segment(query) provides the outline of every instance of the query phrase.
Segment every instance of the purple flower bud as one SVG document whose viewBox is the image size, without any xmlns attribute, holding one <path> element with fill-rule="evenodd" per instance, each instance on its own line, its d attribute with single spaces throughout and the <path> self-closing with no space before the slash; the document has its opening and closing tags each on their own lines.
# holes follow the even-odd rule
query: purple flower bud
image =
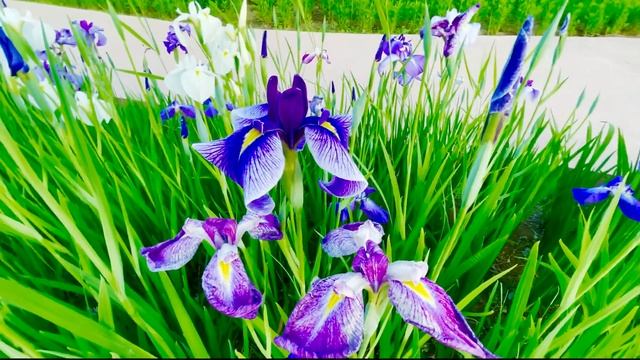
<svg viewBox="0 0 640 360">
<path fill-rule="evenodd" d="M 351 95 L 352 101 L 355 101 L 356 99 L 356 94 L 355 87 L 352 87 L 352 90 Z"/>
<path fill-rule="evenodd" d="M 331 81 L 331 93 L 334 94 L 335 94 L 335 85 L 333 81 Z"/>
<path fill-rule="evenodd" d="M 567 33 L 568 27 L 570 23 L 571 18 L 571 14 L 569 13 L 567 13 L 559 29 L 559 35 L 561 36 L 565 36 Z"/>
<path fill-rule="evenodd" d="M 268 54 L 267 47 L 267 32 L 268 31 L 264 30 L 262 38 L 261 51 L 261 56 L 262 58 L 266 58 Z"/>
</svg>

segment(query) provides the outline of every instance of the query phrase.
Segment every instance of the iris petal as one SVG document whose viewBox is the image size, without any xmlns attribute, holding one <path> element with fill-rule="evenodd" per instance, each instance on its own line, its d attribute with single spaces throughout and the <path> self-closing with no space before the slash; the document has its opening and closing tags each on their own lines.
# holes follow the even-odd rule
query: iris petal
<svg viewBox="0 0 640 360">
<path fill-rule="evenodd" d="M 241 179 L 237 170 L 237 165 L 243 143 L 248 132 L 253 129 L 250 127 L 246 127 L 235 132 L 223 139 L 216 140 L 208 143 L 196 143 L 191 146 L 207 160 L 212 163 L 222 171 L 225 175 L 229 177 L 237 183 L 242 185 Z"/>
<path fill-rule="evenodd" d="M 212 307 L 224 314 L 228 316 L 239 318 L 251 319 L 255 318 L 262 303 L 262 295 L 251 282 L 247 275 L 243 264 L 239 256 L 237 247 L 230 245 L 224 244 L 221 249 L 217 251 L 206 268 L 202 280 L 202 286 L 208 300 Z"/>
<path fill-rule="evenodd" d="M 572 189 L 573 197 L 580 205 L 584 205 L 593 204 L 604 200 L 612 194 L 610 188 L 603 186 L 598 187 L 590 188 L 576 188 Z"/>
<path fill-rule="evenodd" d="M 237 229 L 238 225 L 236 221 L 231 219 L 217 218 L 207 218 L 203 224 L 203 228 L 216 249 L 220 249 L 225 244 L 235 245 L 237 241 Z"/>
<path fill-rule="evenodd" d="M 240 108 L 233 109 L 231 112 L 231 118 L 234 130 L 235 131 L 244 127 L 252 125 L 254 120 L 258 119 L 263 120 L 268 116 L 269 106 L 266 102 L 258 105 Z"/>
<path fill-rule="evenodd" d="M 306 142 L 316 163 L 324 170 L 342 179 L 354 181 L 366 181 L 364 177 L 353 160 L 347 148 L 343 145 L 338 136 L 338 133 L 332 129 L 321 125 L 310 125 L 305 128 L 305 134 Z"/>
<path fill-rule="evenodd" d="M 283 174 L 285 165 L 285 160 L 281 141 L 278 132 L 272 131 L 261 135 L 252 142 L 242 153 L 237 164 L 240 171 L 241 184 L 244 191 L 245 206 L 267 194 L 272 188 L 276 186 Z"/>
<path fill-rule="evenodd" d="M 322 190 L 335 197 L 341 198 L 345 198 L 355 196 L 363 191 L 368 185 L 367 181 L 352 181 L 346 180 L 338 177 L 334 177 L 328 182 L 319 181 L 319 185 Z"/>
<path fill-rule="evenodd" d="M 181 230 L 174 238 L 150 247 L 145 247 L 141 249 L 141 255 L 146 258 L 149 269 L 154 272 L 179 269 L 192 259 L 203 239 L 208 238 L 207 233 L 203 230 L 202 221 L 190 219 L 187 219 L 184 224 Z"/>
<path fill-rule="evenodd" d="M 249 212 L 242 219 L 238 226 L 240 232 L 247 231 L 253 237 L 260 240 L 280 240 L 283 236 L 278 218 L 271 214 L 265 215 L 261 215 Z"/>
<path fill-rule="evenodd" d="M 360 208 L 367 218 L 375 222 L 382 224 L 386 224 L 389 220 L 389 213 L 383 208 L 378 205 L 371 199 L 366 198 L 360 201 Z"/>
<path fill-rule="evenodd" d="M 620 200 L 619 205 L 620 210 L 629 218 L 636 221 L 640 222 L 640 201 L 633 196 L 631 192 L 624 192 L 621 196 Z"/>
<path fill-rule="evenodd" d="M 412 280 L 401 281 L 395 280 L 389 280 L 389 298 L 396 310 L 406 322 L 417 327 L 445 345 L 457 350 L 465 352 L 481 358 L 495 358 L 496 356 L 490 352 L 481 344 L 452 300 L 441 287 L 425 278 L 416 281 Z"/>
<path fill-rule="evenodd" d="M 359 349 L 363 339 L 364 311 L 364 305 L 361 292 L 367 281 L 358 273 L 348 273 L 333 276 L 319 280 L 312 284 L 310 291 L 297 303 L 290 316 L 282 334 L 274 340 L 277 345 L 302 358 L 344 358 L 353 354 Z"/>
<path fill-rule="evenodd" d="M 262 215 L 264 215 L 272 213 L 275 207 L 275 204 L 272 198 L 268 194 L 250 202 L 247 206 L 248 209 L 253 212 Z"/>
<path fill-rule="evenodd" d="M 346 224 L 329 232 L 322 240 L 322 248 L 329 256 L 336 257 L 340 257 L 350 255 L 356 253 L 360 248 L 364 247 L 367 241 L 371 241 L 375 244 L 380 244 L 384 231 L 380 225 L 369 221 Z"/>
<path fill-rule="evenodd" d="M 380 247 L 373 241 L 369 240 L 364 247 L 358 250 L 353 260 L 352 267 L 353 270 L 362 274 L 368 281 L 374 291 L 377 292 L 379 288 L 384 281 L 386 276 L 389 262 L 387 257 Z"/>
<path fill-rule="evenodd" d="M 286 135 L 286 140 L 289 148 L 293 149 L 296 143 L 295 134 L 303 122 L 307 113 L 308 109 L 307 99 L 301 89 L 297 88 L 291 88 L 286 90 L 281 94 L 278 105 L 278 113 L 280 124 Z"/>
</svg>

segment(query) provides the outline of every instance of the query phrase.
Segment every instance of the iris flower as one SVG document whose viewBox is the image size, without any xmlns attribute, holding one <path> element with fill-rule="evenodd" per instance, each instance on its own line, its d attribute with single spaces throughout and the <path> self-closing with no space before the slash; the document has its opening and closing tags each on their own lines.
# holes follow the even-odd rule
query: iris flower
<svg viewBox="0 0 640 360">
<path fill-rule="evenodd" d="M 475 4 L 466 11 L 462 13 L 458 13 L 457 9 L 453 9 L 447 12 L 446 17 L 434 16 L 431 20 L 431 32 L 432 36 L 439 37 L 444 40 L 444 44 L 443 53 L 444 57 L 449 57 L 457 52 L 460 48 L 475 41 L 479 33 L 480 27 L 480 23 L 470 23 L 471 18 L 480 9 L 480 4 Z M 421 39 L 424 34 L 423 28 L 420 32 Z"/>
<path fill-rule="evenodd" d="M 167 53 L 172 53 L 177 47 L 181 50 L 186 54 L 188 53 L 187 49 L 177 36 L 175 29 L 173 25 L 169 25 L 169 28 L 166 39 L 163 42 L 166 49 Z M 189 35 L 191 34 L 191 30 L 189 24 L 179 24 L 179 31 L 185 32 Z"/>
<path fill-rule="evenodd" d="M 309 110 L 311 114 L 317 116 L 321 116 L 322 112 L 323 108 L 324 110 L 323 104 L 324 100 L 323 97 L 319 96 L 315 95 L 317 96 L 313 96 L 312 100 L 309 101 Z"/>
<path fill-rule="evenodd" d="M 282 238 L 282 233 L 277 218 L 271 214 L 264 216 L 249 213 L 238 223 L 233 219 L 209 218 L 203 221 L 191 219 L 186 220 L 181 230 L 174 238 L 150 247 L 141 248 L 141 255 L 146 258 L 149 269 L 154 272 L 179 269 L 192 259 L 201 243 L 204 239 L 217 250 L 205 269 L 202 278 L 202 286 L 207 299 L 211 306 L 220 312 L 231 317 L 250 319 L 255 318 L 262 303 L 262 295 L 248 277 L 240 256 L 238 248 L 242 241 L 243 234 L 247 232 L 254 238 L 262 240 L 278 240 Z"/>
<path fill-rule="evenodd" d="M 503 69 L 500 80 L 491 99 L 490 109 L 490 113 L 502 113 L 507 116 L 510 112 L 513 104 L 513 99 L 518 86 L 521 81 L 521 75 L 522 69 L 526 55 L 527 46 L 529 42 L 533 27 L 533 17 L 528 17 L 518 34 L 509 58 Z"/>
<path fill-rule="evenodd" d="M 424 55 L 412 55 L 413 48 L 410 40 L 406 39 L 404 35 L 393 36 L 389 41 L 384 34 L 375 55 L 375 61 L 379 63 L 377 72 L 381 75 L 394 67 L 394 64 L 401 63 L 402 65 L 401 71 L 394 73 L 394 78 L 402 85 L 408 85 L 414 79 L 418 79 L 424 70 Z M 385 55 L 384 60 L 382 55 Z"/>
<path fill-rule="evenodd" d="M 181 104 L 174 100 L 169 106 L 161 110 L 160 115 L 161 119 L 163 123 L 168 120 L 178 115 L 180 116 L 181 134 L 182 138 L 188 138 L 188 129 L 186 121 L 186 118 L 195 119 L 196 115 L 196 110 L 193 105 Z"/>
<path fill-rule="evenodd" d="M 346 207 L 342 207 L 340 203 L 336 203 L 336 212 L 339 212 L 341 222 L 345 222 L 349 220 L 349 214 L 353 212 L 359 204 L 360 210 L 364 213 L 367 218 L 377 223 L 386 224 L 389 220 L 389 213 L 383 208 L 376 204 L 373 200 L 369 199 L 369 196 L 377 190 L 371 187 L 367 187 L 364 191 L 353 198 Z"/>
<path fill-rule="evenodd" d="M 425 262 L 407 261 L 396 261 L 391 263 L 379 245 L 383 235 L 380 225 L 367 221 L 363 223 L 348 224 L 329 233 L 323 240 L 323 249 L 331 256 L 343 256 L 355 254 L 352 265 L 352 272 L 335 275 L 315 281 L 308 292 L 295 306 L 286 324 L 282 335 L 274 339 L 277 345 L 289 351 L 293 357 L 314 358 L 344 358 L 356 353 L 362 344 L 365 330 L 365 308 L 361 290 L 367 289 L 387 298 L 404 321 L 415 326 L 448 347 L 483 358 L 493 358 L 497 357 L 481 344 L 452 300 L 440 286 L 426 278 L 428 266 Z"/>
<path fill-rule="evenodd" d="M 218 115 L 218 111 L 214 106 L 212 100 L 209 98 L 203 103 L 205 116 L 209 117 L 207 118 L 212 118 Z"/>
<path fill-rule="evenodd" d="M 204 63 L 198 62 L 193 56 L 187 55 L 181 59 L 177 67 L 166 75 L 164 81 L 168 89 L 176 95 L 188 97 L 194 101 L 202 103 L 212 96 L 215 91 L 215 85 L 216 77 L 212 71 Z"/>
<path fill-rule="evenodd" d="M 303 64 L 307 64 L 311 63 L 315 58 L 319 59 L 316 61 L 323 61 L 327 63 L 327 64 L 331 64 L 328 54 L 327 50 L 316 47 L 313 52 L 303 54 L 302 58 L 302 62 Z"/>
<path fill-rule="evenodd" d="M 330 116 L 328 111 L 323 110 L 321 116 L 307 116 L 309 106 L 306 84 L 300 76 L 294 75 L 292 87 L 282 92 L 278 91 L 278 77 L 272 76 L 267 83 L 267 102 L 256 106 L 234 109 L 231 113 L 234 131 L 228 137 L 211 142 L 194 144 L 193 148 L 243 188 L 245 205 L 251 210 L 262 213 L 273 206 L 273 202 L 268 195 L 268 191 L 275 187 L 285 172 L 285 166 L 289 170 L 295 168 L 297 161 L 295 153 L 302 150 L 307 145 L 316 163 L 324 170 L 335 176 L 328 182 L 319 182 L 321 189 L 336 197 L 350 197 L 360 193 L 367 187 L 367 181 L 349 154 L 349 139 L 351 123 L 351 115 L 338 115 Z"/>
<path fill-rule="evenodd" d="M 640 222 L 640 201 L 634 197 L 634 192 L 629 185 L 624 184 L 620 175 L 609 182 L 603 185 L 591 188 L 574 188 L 572 191 L 574 199 L 581 205 L 588 205 L 597 203 L 603 201 L 609 197 L 614 196 L 619 186 L 623 187 L 622 193 L 618 205 L 624 215 L 633 220 Z"/>
<path fill-rule="evenodd" d="M 2 50 L 0 54 L 0 66 L 2 66 L 3 71 L 6 75 L 17 76 L 18 72 L 28 72 L 29 68 L 24 59 L 18 51 L 15 46 L 2 27 L 0 27 L 0 46 Z"/>
</svg>

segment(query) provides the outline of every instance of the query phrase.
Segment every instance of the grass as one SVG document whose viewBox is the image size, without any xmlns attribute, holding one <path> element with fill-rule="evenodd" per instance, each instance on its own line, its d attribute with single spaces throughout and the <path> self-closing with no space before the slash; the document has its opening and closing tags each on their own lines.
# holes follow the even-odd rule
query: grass
<svg viewBox="0 0 640 360">
<path fill-rule="evenodd" d="M 251 0 L 249 4 L 249 16 L 253 26 L 283 29 L 296 29 L 296 10 L 308 15 L 302 20 L 302 29 L 312 31 L 320 31 L 326 18 L 328 32 L 379 33 L 384 31 L 372 0 L 355 0 L 351 1 L 333 0 Z M 640 0 L 570 0 L 566 10 L 572 13 L 572 35 L 640 35 Z M 515 34 L 521 25 L 521 19 L 530 14 L 535 17 L 540 29 L 547 28 L 554 14 L 548 10 L 557 8 L 562 4 L 562 0 L 527 0 L 523 1 L 511 0 L 480 0 L 483 10 L 474 17 L 474 21 L 481 23 L 485 34 Z M 424 0 L 386 1 L 392 33 L 418 33 L 424 12 Z M 171 19 L 175 16 L 176 7 L 186 11 L 187 0 L 170 1 L 166 0 L 112 0 L 113 7 L 120 13 L 135 14 L 158 18 Z M 243 0 L 200 0 L 200 5 L 211 7 L 213 14 L 232 22 Z M 106 10 L 107 6 L 103 0 L 34 0 L 53 4 L 74 7 Z M 430 14 L 444 16 L 447 10 L 454 7 L 460 10 L 468 8 L 474 1 L 447 0 L 430 3 Z"/>
<path fill-rule="evenodd" d="M 273 193 L 285 237 L 277 242 L 246 241 L 242 256 L 250 277 L 266 297 L 257 319 L 241 320 L 225 317 L 209 306 L 201 290 L 200 277 L 213 250 L 200 251 L 184 269 L 163 273 L 150 273 L 139 250 L 175 235 L 185 218 L 224 217 L 239 218 L 244 212 L 241 190 L 187 146 L 199 139 L 195 130 L 187 140 L 180 139 L 177 121 L 163 126 L 157 116 L 168 100 L 155 88 L 141 97 L 114 98 L 110 84 L 117 73 L 84 47 L 83 56 L 91 83 L 116 112 L 111 123 L 87 127 L 73 117 L 73 91 L 56 76 L 55 84 L 65 106 L 54 112 L 37 110 L 7 79 L 0 81 L 0 228 L 3 235 L 0 257 L 0 353 L 8 357 L 282 357 L 287 355 L 273 343 L 295 304 L 313 279 L 349 270 L 346 261 L 323 255 L 319 239 L 338 224 L 332 200 L 317 187 L 317 179 L 327 178 L 306 151 L 300 153 L 304 182 L 304 208 L 293 212 L 280 185 Z M 576 94 L 576 111 L 560 126 L 549 119 L 543 102 L 532 114 L 530 103 L 518 102 L 494 148 L 490 171 L 469 211 L 461 211 L 461 197 L 472 168 L 486 115 L 486 92 L 494 86 L 504 59 L 487 58 L 478 74 L 466 71 L 464 54 L 457 70 L 466 86 L 456 89 L 455 76 L 431 82 L 444 64 L 439 54 L 430 54 L 425 80 L 414 84 L 415 98 L 388 75 L 378 80 L 373 70 L 369 84 L 354 84 L 346 75 L 339 89 L 357 88 L 358 100 L 352 102 L 347 90 L 334 95 L 318 83 L 330 109 L 357 114 L 351 142 L 352 152 L 372 185 L 378 189 L 375 200 L 390 210 L 391 222 L 385 228 L 385 248 L 392 259 L 429 261 L 429 277 L 445 288 L 461 309 L 486 347 L 504 357 L 640 357 L 639 297 L 640 225 L 622 216 L 614 199 L 600 206 L 581 208 L 572 201 L 570 188 L 606 181 L 612 173 L 623 174 L 635 189 L 640 185 L 640 175 L 621 145 L 615 165 L 608 165 L 607 145 L 625 140 L 612 129 L 591 135 L 584 147 L 571 146 L 570 141 L 593 109 L 585 94 Z M 457 353 L 432 341 L 386 307 L 378 330 L 360 354 L 369 357 L 449 357 Z M 240 92 L 224 91 L 232 103 L 241 106 L 264 101 L 264 81 L 257 63 L 240 83 Z M 223 111 L 221 117 L 205 124 L 212 140 L 228 135 L 230 114 Z M 280 76 L 287 79 L 300 64 L 279 61 Z M 560 84 L 547 80 L 542 98 L 552 94 Z M 544 132 L 552 134 L 546 146 L 536 146 Z M 546 46 L 555 47 L 558 39 L 550 38 Z"/>
</svg>

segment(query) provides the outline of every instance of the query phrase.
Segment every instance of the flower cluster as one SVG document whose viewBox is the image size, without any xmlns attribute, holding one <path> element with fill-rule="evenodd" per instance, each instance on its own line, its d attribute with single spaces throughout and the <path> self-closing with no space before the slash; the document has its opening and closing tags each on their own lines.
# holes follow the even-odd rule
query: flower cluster
<svg viewBox="0 0 640 360">
<path fill-rule="evenodd" d="M 480 23 L 470 23 L 471 18 L 480 9 L 480 4 L 475 4 L 463 13 L 459 13 L 455 8 L 447 12 L 446 17 L 434 16 L 431 20 L 431 32 L 432 36 L 442 38 L 444 42 L 443 52 L 443 56 L 447 58 L 455 54 L 466 45 L 473 43 L 479 35 L 480 27 Z M 421 29 L 420 34 L 422 39 L 424 36 L 424 29 Z"/>
<path fill-rule="evenodd" d="M 86 20 L 82 20 L 78 21 L 73 21 L 72 24 L 76 29 L 88 45 L 103 46 L 107 44 L 107 39 L 104 33 L 104 29 L 101 28 Z M 64 28 L 55 31 L 55 43 L 62 45 L 77 46 L 77 41 L 74 36 L 72 30 L 68 28 Z"/>
<path fill-rule="evenodd" d="M 407 261 L 390 261 L 380 246 L 384 232 L 379 224 L 369 221 L 345 225 L 328 233 L 322 241 L 322 248 L 329 256 L 338 257 L 355 254 L 352 263 L 352 272 L 338 274 L 314 281 L 309 291 L 295 306 L 281 335 L 274 340 L 276 344 L 290 352 L 292 357 L 315 358 L 343 358 L 355 354 L 362 344 L 365 332 L 372 331 L 365 326 L 366 313 L 362 292 L 366 288 L 372 294 L 368 300 L 382 295 L 387 298 L 404 321 L 417 327 L 445 345 L 481 358 L 493 358 L 497 357 L 481 344 L 448 294 L 434 282 L 426 278 L 428 267 L 425 262 Z M 377 327 L 377 322 L 369 325 Z"/>
<path fill-rule="evenodd" d="M 191 219 L 187 219 L 179 233 L 172 239 L 141 249 L 141 254 L 146 258 L 150 271 L 165 271 L 179 269 L 193 258 L 203 240 L 216 249 L 216 253 L 205 268 L 202 278 L 202 288 L 210 305 L 227 316 L 250 319 L 255 318 L 263 301 L 261 293 L 249 279 L 239 254 L 239 248 L 242 244 L 242 236 L 248 232 L 252 237 L 262 240 L 278 240 L 282 238 L 279 221 L 272 215 L 259 215 L 252 213 L 247 213 L 239 223 L 232 219 L 210 218 L 203 221 Z"/>
</svg>

